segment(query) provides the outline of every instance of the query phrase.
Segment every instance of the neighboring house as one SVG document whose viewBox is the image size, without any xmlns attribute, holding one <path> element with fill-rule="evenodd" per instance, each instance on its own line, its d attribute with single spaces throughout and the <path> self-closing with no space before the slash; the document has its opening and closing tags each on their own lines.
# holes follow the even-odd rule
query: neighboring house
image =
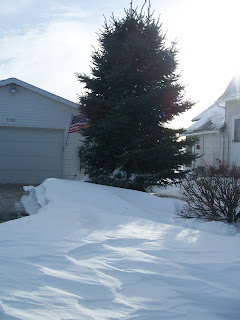
<svg viewBox="0 0 240 320">
<path fill-rule="evenodd" d="M 201 156 L 201 157 L 197 159 L 193 165 L 195 167 L 201 167 L 207 165 L 212 165 L 223 164 L 227 166 L 236 165 L 240 166 L 240 78 L 235 76 L 230 82 L 226 90 L 212 106 L 193 119 L 196 122 L 185 131 L 186 137 L 191 136 L 198 136 L 199 141 L 193 148 L 193 152 Z"/>
<path fill-rule="evenodd" d="M 47 178 L 54 178 L 75 179 L 81 177 L 80 170 L 80 163 L 78 155 L 79 148 L 81 144 L 82 136 L 78 133 L 73 133 L 68 136 L 69 127 L 72 115 L 78 115 L 79 112 L 77 104 L 24 82 L 14 78 L 0 81 L 0 183 L 38 184 Z"/>
<path fill-rule="evenodd" d="M 218 99 L 219 103 L 225 103 L 225 119 L 226 127 L 224 133 L 224 144 L 223 159 L 223 163 L 228 166 L 236 165 L 240 167 L 240 76 L 235 76 L 230 82 L 227 88 L 221 97 Z"/>
<path fill-rule="evenodd" d="M 207 165 L 214 165 L 222 161 L 223 155 L 223 137 L 225 117 L 225 108 L 215 103 L 192 120 L 192 121 L 196 122 L 186 130 L 185 134 L 188 138 L 188 136 L 196 136 L 199 140 L 197 144 L 193 146 L 192 152 L 200 156 L 193 164 L 194 167 L 203 167 Z"/>
</svg>

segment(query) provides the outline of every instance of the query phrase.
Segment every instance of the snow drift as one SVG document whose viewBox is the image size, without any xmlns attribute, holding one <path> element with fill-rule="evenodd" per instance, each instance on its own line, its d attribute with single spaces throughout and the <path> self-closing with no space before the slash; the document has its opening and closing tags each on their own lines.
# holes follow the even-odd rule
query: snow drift
<svg viewBox="0 0 240 320">
<path fill-rule="evenodd" d="M 145 193 L 79 182 L 49 179 L 37 188 L 28 188 L 30 195 L 22 200 L 30 213 L 37 213 L 25 218 L 8 222 L 0 225 L 0 253 L 1 259 L 0 286 L 0 320 L 47 320 L 91 320 L 136 319 L 140 320 L 179 319 L 211 320 L 218 319 L 239 319 L 240 309 L 239 303 L 240 289 L 240 261 L 239 234 L 236 228 L 222 223 L 201 223 L 195 220 L 187 221 L 174 215 L 181 202 L 173 199 L 156 197 Z"/>
</svg>

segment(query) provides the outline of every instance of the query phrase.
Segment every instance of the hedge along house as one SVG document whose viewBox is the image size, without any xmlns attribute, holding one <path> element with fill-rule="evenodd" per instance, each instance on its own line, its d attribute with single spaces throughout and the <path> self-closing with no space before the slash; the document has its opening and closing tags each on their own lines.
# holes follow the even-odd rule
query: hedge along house
<svg viewBox="0 0 240 320">
<path fill-rule="evenodd" d="M 199 141 L 193 148 L 193 152 L 200 156 L 193 165 L 195 167 L 200 167 L 208 165 L 215 165 L 220 163 L 229 166 L 235 165 L 240 166 L 240 76 L 235 76 L 230 82 L 225 91 L 212 106 L 192 120 L 196 122 L 186 130 L 185 135 L 188 136 L 198 136 Z"/>
<path fill-rule="evenodd" d="M 82 138 L 80 134 L 76 132 L 68 135 L 69 127 L 72 115 L 79 115 L 78 105 L 70 101 L 14 78 L 0 81 L 0 183 L 38 184 L 47 178 L 55 178 L 74 179 L 81 176 L 80 169 L 80 163 L 78 153 Z"/>
</svg>

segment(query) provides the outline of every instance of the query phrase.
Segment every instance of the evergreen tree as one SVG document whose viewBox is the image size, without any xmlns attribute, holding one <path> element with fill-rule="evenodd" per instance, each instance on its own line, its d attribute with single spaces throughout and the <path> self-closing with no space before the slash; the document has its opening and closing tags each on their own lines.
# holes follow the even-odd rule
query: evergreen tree
<svg viewBox="0 0 240 320">
<path fill-rule="evenodd" d="M 94 51 L 92 55 L 91 77 L 84 74 L 77 74 L 79 81 L 85 84 L 86 91 L 80 98 L 80 109 L 88 120 L 88 126 L 81 131 L 85 138 L 85 143 L 80 152 L 80 158 L 86 162 L 86 171 L 89 175 L 91 182 L 141 190 L 179 178 L 181 174 L 178 170 L 184 164 L 188 163 L 194 159 L 193 154 L 184 152 L 184 146 L 194 143 L 190 140 L 179 140 L 179 134 L 183 130 L 174 130 L 166 127 L 166 123 L 181 113 L 191 108 L 194 102 L 184 99 L 184 86 L 179 82 L 180 76 L 177 70 L 177 49 L 174 43 L 168 46 L 159 21 L 154 19 L 149 6 L 147 13 L 133 9 L 131 5 L 122 19 L 116 19 L 113 15 L 110 22 L 105 21 L 104 27 L 99 36 L 99 49 Z"/>
</svg>

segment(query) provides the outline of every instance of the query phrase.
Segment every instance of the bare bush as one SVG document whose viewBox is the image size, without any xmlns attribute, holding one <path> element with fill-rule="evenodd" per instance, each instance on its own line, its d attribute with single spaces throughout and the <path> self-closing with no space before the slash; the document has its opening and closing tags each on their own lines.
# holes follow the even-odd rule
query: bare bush
<svg viewBox="0 0 240 320">
<path fill-rule="evenodd" d="M 183 197 L 187 204 L 186 208 L 182 209 L 180 216 L 188 218 L 203 218 L 209 220 L 221 221 L 226 220 L 230 223 L 238 221 L 240 218 L 240 168 L 235 166 L 228 168 L 222 166 L 217 169 L 210 166 L 200 170 L 194 170 L 186 176 L 182 183 L 181 189 Z"/>
</svg>

